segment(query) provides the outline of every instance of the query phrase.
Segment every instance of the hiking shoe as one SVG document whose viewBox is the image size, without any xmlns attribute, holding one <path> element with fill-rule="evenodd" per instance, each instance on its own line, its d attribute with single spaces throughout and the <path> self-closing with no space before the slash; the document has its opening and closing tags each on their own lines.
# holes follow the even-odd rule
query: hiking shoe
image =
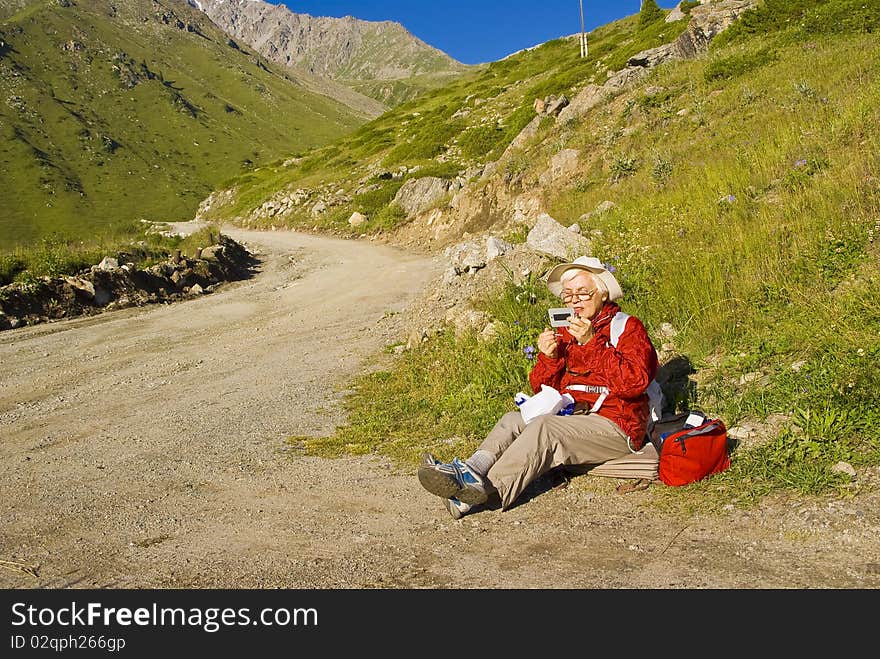
<svg viewBox="0 0 880 659">
<path fill-rule="evenodd" d="M 455 457 L 451 463 L 445 463 L 439 462 L 432 465 L 424 465 L 419 467 L 418 474 L 420 482 L 424 488 L 433 494 L 445 499 L 456 498 L 461 502 L 470 505 L 484 503 L 487 499 L 486 487 L 482 477 L 475 472 L 465 463 Z"/>
<path fill-rule="evenodd" d="M 457 520 L 470 512 L 473 506 L 462 502 L 458 499 L 453 497 L 454 498 L 445 499 L 444 503 L 448 511 L 453 519 Z"/>
<path fill-rule="evenodd" d="M 432 453 L 428 452 L 422 452 L 420 460 L 420 466 L 425 466 L 429 467 L 440 463 Z"/>
</svg>

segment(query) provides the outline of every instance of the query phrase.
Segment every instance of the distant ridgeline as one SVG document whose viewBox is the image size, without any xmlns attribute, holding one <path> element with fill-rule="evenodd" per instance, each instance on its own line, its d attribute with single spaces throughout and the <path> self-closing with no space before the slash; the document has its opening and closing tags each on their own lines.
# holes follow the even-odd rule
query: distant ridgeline
<svg viewBox="0 0 880 659">
<path fill-rule="evenodd" d="M 446 54 L 416 38 L 398 23 L 389 21 L 363 21 L 350 16 L 343 18 L 317 17 L 291 12 L 286 6 L 254 0 L 245 3 L 226 0 L 188 0 L 192 5 L 201 9 L 219 26 L 235 38 L 247 44 L 268 59 L 280 65 L 306 71 L 321 78 L 335 80 L 379 101 L 387 106 L 392 106 L 414 97 L 425 90 L 443 85 L 453 77 L 474 68 L 458 62 Z"/>
</svg>

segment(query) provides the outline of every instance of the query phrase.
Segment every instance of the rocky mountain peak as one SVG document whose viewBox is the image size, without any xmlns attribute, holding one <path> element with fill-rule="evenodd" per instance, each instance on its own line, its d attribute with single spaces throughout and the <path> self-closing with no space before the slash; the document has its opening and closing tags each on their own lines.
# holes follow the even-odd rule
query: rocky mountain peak
<svg viewBox="0 0 880 659">
<path fill-rule="evenodd" d="M 282 4 L 275 5 L 257 0 L 189 0 L 190 4 L 205 12 L 215 23 L 234 38 L 248 44 L 268 59 L 285 66 L 303 69 L 317 76 L 343 81 L 399 80 L 421 75 L 464 71 L 467 67 L 441 51 L 425 43 L 410 33 L 401 24 L 390 21 L 367 21 L 348 16 L 342 18 L 320 17 L 295 13 Z"/>
</svg>

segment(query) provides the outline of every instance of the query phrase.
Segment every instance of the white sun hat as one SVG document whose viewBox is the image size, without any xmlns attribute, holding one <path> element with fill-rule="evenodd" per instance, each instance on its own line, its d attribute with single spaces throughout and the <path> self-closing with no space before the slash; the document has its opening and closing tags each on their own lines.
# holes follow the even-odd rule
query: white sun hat
<svg viewBox="0 0 880 659">
<path fill-rule="evenodd" d="M 560 296 L 562 289 L 561 277 L 568 269 L 581 269 L 591 273 L 596 276 L 605 284 L 609 294 L 609 300 L 614 301 L 623 297 L 623 291 L 615 277 L 601 262 L 598 258 L 594 257 L 581 256 L 570 263 L 565 263 L 555 266 L 548 274 L 546 278 L 548 289 L 555 295 Z"/>
</svg>

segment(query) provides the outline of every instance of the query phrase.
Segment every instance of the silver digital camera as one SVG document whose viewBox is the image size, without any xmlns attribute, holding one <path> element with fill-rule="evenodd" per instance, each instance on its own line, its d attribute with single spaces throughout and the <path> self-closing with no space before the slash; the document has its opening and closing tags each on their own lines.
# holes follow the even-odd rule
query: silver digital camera
<svg viewBox="0 0 880 659">
<path fill-rule="evenodd" d="M 575 312 L 571 309 L 566 307 L 564 308 L 552 308 L 547 311 L 550 319 L 550 326 L 555 328 L 558 327 L 567 327 L 570 323 L 570 319 Z"/>
</svg>

